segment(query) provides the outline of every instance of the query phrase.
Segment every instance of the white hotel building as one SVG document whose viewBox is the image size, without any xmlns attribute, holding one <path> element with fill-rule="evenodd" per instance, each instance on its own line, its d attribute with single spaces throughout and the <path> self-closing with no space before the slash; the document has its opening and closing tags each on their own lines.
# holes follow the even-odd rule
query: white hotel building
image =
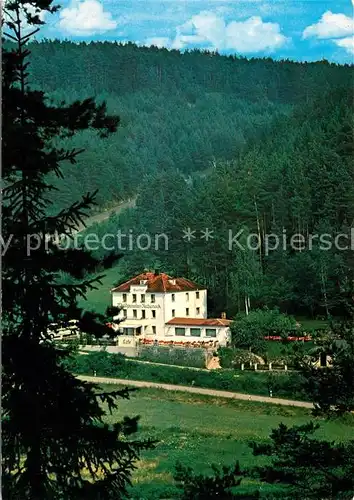
<svg viewBox="0 0 354 500">
<path fill-rule="evenodd" d="M 219 319 L 207 318 L 207 290 L 193 282 L 184 278 L 173 278 L 163 273 L 145 272 L 111 290 L 112 296 L 112 305 L 120 309 L 119 315 L 114 318 L 117 322 L 116 330 L 125 335 L 133 335 L 143 341 L 174 342 L 182 343 L 189 342 L 216 342 L 220 345 L 225 345 L 230 339 L 230 333 L 229 326 L 231 322 L 224 317 Z"/>
</svg>

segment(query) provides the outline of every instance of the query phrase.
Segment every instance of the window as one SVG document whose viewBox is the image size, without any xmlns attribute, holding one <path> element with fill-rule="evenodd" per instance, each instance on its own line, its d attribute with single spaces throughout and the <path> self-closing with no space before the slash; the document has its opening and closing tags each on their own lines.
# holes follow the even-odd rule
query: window
<svg viewBox="0 0 354 500">
<path fill-rule="evenodd" d="M 140 285 L 145 285 L 147 282 L 147 280 L 140 280 Z"/>
<path fill-rule="evenodd" d="M 152 318 L 156 318 L 156 311 L 154 310 L 152 310 Z"/>
<path fill-rule="evenodd" d="M 198 306 L 196 309 L 196 314 L 199 315 L 200 313 L 200 309 Z"/>
<path fill-rule="evenodd" d="M 199 299 L 200 297 L 200 296 L 199 292 L 196 292 L 196 299 Z"/>
<path fill-rule="evenodd" d="M 153 334 L 156 334 L 156 326 L 152 326 L 152 330 Z"/>
<path fill-rule="evenodd" d="M 127 335 L 134 335 L 134 328 L 124 328 L 123 331 L 124 334 Z"/>
<path fill-rule="evenodd" d="M 172 313 L 172 317 L 175 317 L 175 311 L 173 308 Z"/>
<path fill-rule="evenodd" d="M 137 318 L 137 310 L 133 310 L 133 317 L 136 318 Z"/>
<path fill-rule="evenodd" d="M 141 311 L 142 317 L 141 315 L 142 319 L 144 319 L 146 318 L 146 314 L 145 310 L 143 310 Z"/>
<path fill-rule="evenodd" d="M 215 338 L 216 336 L 216 329 L 206 329 L 206 337 L 208 337 Z"/>
<path fill-rule="evenodd" d="M 134 304 L 137 300 L 137 295 L 135 294 L 133 294 L 132 299 L 132 300 Z"/>
<path fill-rule="evenodd" d="M 123 298 L 123 302 L 127 302 L 127 295 L 125 292 L 122 297 Z"/>
<path fill-rule="evenodd" d="M 155 296 L 153 293 L 151 296 L 151 303 L 155 303 Z"/>
<path fill-rule="evenodd" d="M 190 330 L 190 334 L 191 336 L 195 336 L 200 337 L 201 335 L 201 329 L 199 328 L 191 328 Z"/>
<path fill-rule="evenodd" d="M 143 295 L 145 294 L 141 295 L 141 303 L 145 303 L 145 295 Z"/>
<path fill-rule="evenodd" d="M 175 302 L 175 294 L 172 294 L 171 299 L 172 297 L 172 302 Z"/>
<path fill-rule="evenodd" d="M 186 293 L 186 301 L 189 301 L 189 293 Z"/>
<path fill-rule="evenodd" d="M 175 329 L 175 335 L 178 336 L 185 336 L 185 328 L 182 328 L 178 327 L 176 328 Z"/>
<path fill-rule="evenodd" d="M 189 316 L 189 308 L 186 308 L 186 316 Z"/>
<path fill-rule="evenodd" d="M 123 311 L 123 315 L 126 319 L 127 315 L 127 311 L 125 308 Z"/>
</svg>

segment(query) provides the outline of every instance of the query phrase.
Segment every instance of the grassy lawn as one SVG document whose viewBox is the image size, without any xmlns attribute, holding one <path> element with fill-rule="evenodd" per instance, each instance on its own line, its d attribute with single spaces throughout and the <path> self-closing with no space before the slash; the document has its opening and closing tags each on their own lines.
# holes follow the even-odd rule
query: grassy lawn
<svg viewBox="0 0 354 500">
<path fill-rule="evenodd" d="M 211 464 L 231 464 L 238 460 L 243 468 L 264 461 L 264 457 L 253 457 L 248 445 L 249 441 L 267 439 L 272 429 L 282 422 L 290 426 L 303 424 L 311 419 L 309 410 L 301 408 L 281 407 L 267 404 L 248 402 L 150 389 L 142 389 L 133 393 L 130 401 L 121 401 L 117 412 L 107 418 L 107 422 L 113 422 L 125 415 L 141 415 L 139 438 L 149 437 L 158 440 L 156 449 L 143 453 L 142 458 L 134 475 L 133 499 L 139 500 L 152 500 L 158 498 L 177 498 L 176 491 L 173 482 L 174 465 L 179 461 L 201 473 L 209 473 Z M 318 421 L 322 424 L 317 436 L 335 440 L 346 440 L 351 438 L 353 433 L 354 419 L 346 421 Z M 265 493 L 273 491 L 271 486 L 245 482 L 242 487 L 247 491 L 256 487 Z M 105 390 L 116 390 L 118 387 L 106 386 Z"/>
<path fill-rule="evenodd" d="M 305 330 L 309 331 L 313 330 L 324 329 L 329 325 L 328 321 L 319 319 L 311 319 L 304 317 L 296 317 L 297 320 Z"/>
<path fill-rule="evenodd" d="M 280 341 L 266 341 L 266 358 L 268 362 L 271 361 L 273 362 L 277 360 L 283 359 L 290 355 L 294 352 L 293 350 L 296 346 L 297 342 L 290 342 L 284 343 Z M 311 341 L 304 342 L 298 341 L 302 348 L 303 347 L 306 352 L 314 348 L 314 343 Z"/>
</svg>

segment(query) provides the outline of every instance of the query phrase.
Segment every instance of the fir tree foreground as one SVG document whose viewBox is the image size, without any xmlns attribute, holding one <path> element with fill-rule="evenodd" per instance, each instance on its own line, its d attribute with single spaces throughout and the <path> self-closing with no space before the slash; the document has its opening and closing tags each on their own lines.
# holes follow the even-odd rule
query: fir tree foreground
<svg viewBox="0 0 354 500">
<path fill-rule="evenodd" d="M 13 43 L 12 48 L 3 51 L 3 219 L 3 241 L 9 244 L 3 250 L 3 388 L 2 392 L 3 420 L 2 426 L 3 452 L 3 497 L 13 500 L 66 499 L 90 499 L 121 498 L 125 496 L 139 451 L 153 444 L 129 438 L 136 430 L 138 418 L 127 418 L 111 426 L 104 424 L 103 402 L 109 410 L 117 407 L 117 398 L 129 398 L 128 389 L 107 394 L 99 393 L 96 385 L 80 382 L 66 370 L 62 362 L 67 353 L 49 342 L 48 327 L 51 323 L 63 324 L 73 318 L 80 320 L 88 332 L 99 327 L 104 334 L 104 317 L 82 316 L 76 300 L 94 287 L 97 280 L 85 280 L 85 272 L 98 270 L 98 264 L 84 248 L 64 250 L 45 236 L 57 233 L 70 235 L 94 204 L 95 194 L 86 194 L 81 200 L 54 216 L 47 216 L 53 187 L 47 180 L 48 173 L 61 177 L 60 165 L 63 160 L 75 163 L 79 150 L 63 150 L 56 146 L 56 139 L 72 137 L 78 130 L 95 129 L 102 138 L 116 131 L 120 119 L 108 115 L 104 104 L 96 105 L 93 98 L 54 107 L 43 92 L 31 90 L 27 73 L 29 52 L 25 46 L 42 24 L 41 14 L 55 12 L 58 8 L 50 0 L 8 1 L 4 10 L 3 35 Z"/>
</svg>

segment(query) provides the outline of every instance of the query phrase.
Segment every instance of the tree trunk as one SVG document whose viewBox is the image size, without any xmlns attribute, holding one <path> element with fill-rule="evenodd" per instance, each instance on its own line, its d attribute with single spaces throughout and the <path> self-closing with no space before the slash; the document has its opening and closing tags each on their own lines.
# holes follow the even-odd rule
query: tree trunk
<svg viewBox="0 0 354 500">
<path fill-rule="evenodd" d="M 259 241 L 259 256 L 261 269 L 263 269 L 262 264 L 262 245 L 261 230 L 257 203 L 255 197 L 254 199 L 255 211 L 256 215 L 257 225 L 257 229 Z"/>
<path fill-rule="evenodd" d="M 329 316 L 328 299 L 326 287 L 326 283 L 324 273 L 324 271 L 322 267 L 321 272 L 322 291 L 323 294 L 326 313 L 327 319 Z"/>
</svg>

